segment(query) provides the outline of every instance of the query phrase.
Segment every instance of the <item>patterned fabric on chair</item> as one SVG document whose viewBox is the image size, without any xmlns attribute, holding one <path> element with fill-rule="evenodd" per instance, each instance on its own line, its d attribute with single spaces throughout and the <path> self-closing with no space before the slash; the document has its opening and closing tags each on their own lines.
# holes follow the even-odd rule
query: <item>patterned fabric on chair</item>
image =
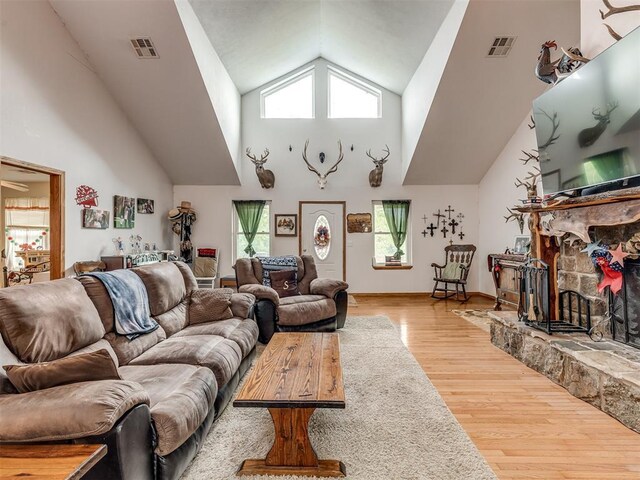
<svg viewBox="0 0 640 480">
<path fill-rule="evenodd" d="M 455 296 L 456 300 L 466 302 L 469 298 L 466 292 L 466 284 L 469 271 L 476 249 L 475 245 L 450 245 L 445 248 L 445 265 L 440 265 L 433 263 L 430 265 L 435 269 L 434 286 L 431 298 L 444 299 Z M 455 290 L 449 288 L 449 284 L 455 285 Z M 444 283 L 444 289 L 439 285 Z M 436 292 L 442 292 L 440 295 Z"/>
</svg>

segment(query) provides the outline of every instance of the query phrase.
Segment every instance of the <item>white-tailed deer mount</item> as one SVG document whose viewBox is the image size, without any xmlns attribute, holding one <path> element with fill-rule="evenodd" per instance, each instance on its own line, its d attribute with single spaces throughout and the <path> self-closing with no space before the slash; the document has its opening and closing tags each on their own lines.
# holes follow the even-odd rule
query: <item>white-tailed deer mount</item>
<svg viewBox="0 0 640 480">
<path fill-rule="evenodd" d="M 264 165 L 270 152 L 266 148 L 259 161 L 255 155 L 251 154 L 251 149 L 247 147 L 246 152 L 247 156 L 255 166 L 256 174 L 262 187 L 262 188 L 269 189 L 274 187 L 275 183 L 275 178 L 274 173 L 270 170 L 264 169 Z"/>
<path fill-rule="evenodd" d="M 340 140 L 338 141 L 339 151 L 338 159 L 336 162 L 326 173 L 322 174 L 314 167 L 311 165 L 307 159 L 307 151 L 309 140 L 307 139 L 302 153 L 302 157 L 305 162 L 307 166 L 308 170 L 314 173 L 318 176 L 318 184 L 321 189 L 325 188 L 327 183 L 327 179 L 328 175 L 337 171 L 339 163 L 344 159 L 343 150 L 342 145 Z"/>
<path fill-rule="evenodd" d="M 375 167 L 369 174 L 369 182 L 371 187 L 378 187 L 381 185 L 383 173 L 383 165 L 387 162 L 390 155 L 390 151 L 388 145 L 385 145 L 386 148 L 382 151 L 387 153 L 385 156 L 379 159 L 371 155 L 371 150 L 366 151 L 366 155 L 371 158 L 375 166 Z"/>
</svg>

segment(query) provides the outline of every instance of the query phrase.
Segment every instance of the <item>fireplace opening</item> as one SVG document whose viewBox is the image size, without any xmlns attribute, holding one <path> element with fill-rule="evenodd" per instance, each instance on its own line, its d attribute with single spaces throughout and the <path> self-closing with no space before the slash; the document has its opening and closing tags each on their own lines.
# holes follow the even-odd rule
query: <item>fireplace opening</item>
<svg viewBox="0 0 640 480">
<path fill-rule="evenodd" d="M 614 340 L 639 348 L 640 348 L 640 259 L 625 259 L 624 265 L 623 282 L 623 287 L 617 296 L 609 292 L 609 313 L 611 320 L 611 333 Z"/>
</svg>

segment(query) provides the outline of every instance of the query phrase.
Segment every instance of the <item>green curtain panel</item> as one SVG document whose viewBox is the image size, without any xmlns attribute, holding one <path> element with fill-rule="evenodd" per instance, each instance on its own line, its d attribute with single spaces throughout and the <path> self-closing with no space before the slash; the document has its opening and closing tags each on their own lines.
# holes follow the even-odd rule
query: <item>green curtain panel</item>
<svg viewBox="0 0 640 480">
<path fill-rule="evenodd" d="M 266 201 L 260 200 L 251 200 L 247 201 L 233 201 L 238 216 L 243 233 L 248 244 L 244 251 L 246 253 L 251 257 L 256 253 L 252 244 L 257 233 L 261 217 Z"/>
<path fill-rule="evenodd" d="M 410 205 L 412 201 L 408 200 L 387 200 L 382 202 L 383 209 L 387 223 L 389 227 L 393 242 L 397 250 L 395 254 L 395 258 L 400 259 L 405 252 L 401 249 L 406 239 Z"/>
</svg>

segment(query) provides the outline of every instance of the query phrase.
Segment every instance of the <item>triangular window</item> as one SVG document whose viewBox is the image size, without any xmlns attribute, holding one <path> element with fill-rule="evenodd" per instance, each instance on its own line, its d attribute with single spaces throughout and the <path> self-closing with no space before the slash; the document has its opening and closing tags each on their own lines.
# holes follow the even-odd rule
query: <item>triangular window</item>
<svg viewBox="0 0 640 480">
<path fill-rule="evenodd" d="M 314 118 L 315 114 L 314 95 L 314 68 L 312 67 L 295 74 L 269 87 L 261 92 L 261 118 Z"/>
<path fill-rule="evenodd" d="M 366 83 L 338 70 L 333 67 L 329 66 L 328 71 L 329 88 L 328 113 L 328 118 L 378 118 L 382 117 L 381 106 L 382 95 L 380 90 Z"/>
</svg>

